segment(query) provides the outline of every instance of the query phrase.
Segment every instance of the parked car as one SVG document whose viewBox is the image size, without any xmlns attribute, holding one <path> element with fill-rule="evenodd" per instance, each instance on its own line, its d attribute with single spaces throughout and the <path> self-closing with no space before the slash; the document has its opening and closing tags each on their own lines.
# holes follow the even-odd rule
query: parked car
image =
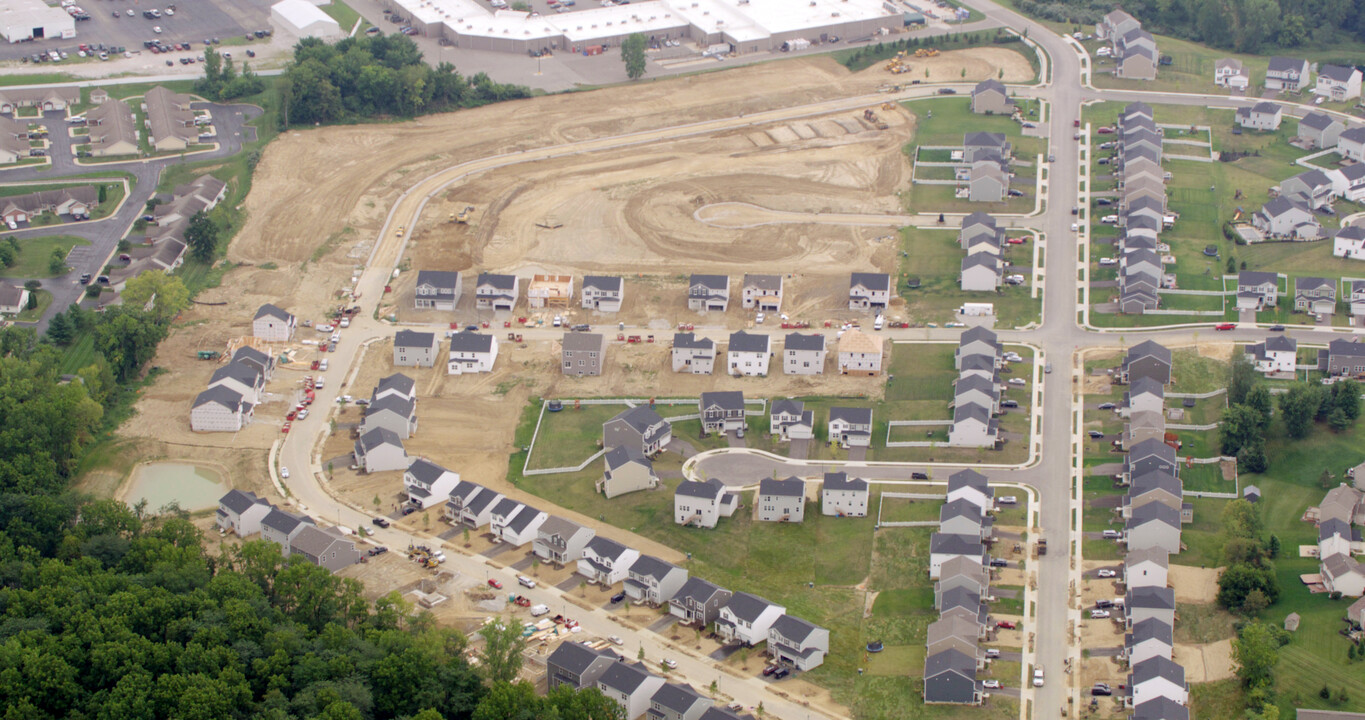
<svg viewBox="0 0 1365 720">
<path fill-rule="evenodd" d="M 1008 399 L 1001 402 L 1001 408 L 1018 408 L 1019 405 L 1018 401 Z"/>
<path fill-rule="evenodd" d="M 624 640 L 619 636 L 615 635 L 612 635 L 607 638 L 610 643 L 620 646 L 624 644 Z"/>
<path fill-rule="evenodd" d="M 1021 378 L 1011 378 L 1008 382 L 1008 384 L 1016 386 L 1023 386 L 1027 384 L 1027 381 Z"/>
<path fill-rule="evenodd" d="M 1013 505 L 1017 503 L 1017 496 L 1004 496 L 997 499 L 997 504 L 1008 505 Z"/>
<path fill-rule="evenodd" d="M 784 678 L 790 675 L 790 669 L 785 667 L 780 668 L 774 673 L 773 678 L 775 680 L 779 680 Z"/>
<path fill-rule="evenodd" d="M 1237 326 L 1235 323 L 1223 323 L 1215 326 L 1215 331 L 1228 331 L 1235 330 Z"/>
<path fill-rule="evenodd" d="M 495 589 L 500 589 L 504 588 L 503 583 L 495 578 L 491 578 L 486 582 L 489 586 Z"/>
<path fill-rule="evenodd" d="M 989 659 L 1001 658 L 1001 651 L 996 648 L 990 648 L 985 651 L 985 657 Z"/>
<path fill-rule="evenodd" d="M 290 473 L 288 467 L 280 466 L 280 476 L 285 479 L 287 479 L 290 477 Z"/>
<path fill-rule="evenodd" d="M 382 528 L 386 528 L 390 527 L 390 522 L 386 519 L 382 517 L 375 517 L 372 522 L 376 526 Z"/>
<path fill-rule="evenodd" d="M 614 595 L 610 598 L 610 602 L 614 604 L 622 602 L 625 599 L 626 595 L 623 591 Z"/>
<path fill-rule="evenodd" d="M 774 665 L 768 665 L 763 669 L 762 674 L 765 677 L 769 677 L 778 670 L 778 666 Z"/>
<path fill-rule="evenodd" d="M 1115 570 L 1106 568 L 1098 570 L 1097 575 L 1101 578 L 1113 578 L 1117 576 L 1117 572 Z"/>
<path fill-rule="evenodd" d="M 1092 439 L 1103 439 L 1106 435 L 1102 432 L 1097 430 L 1088 430 L 1088 436 Z"/>
<path fill-rule="evenodd" d="M 1117 539 L 1123 537 L 1120 531 L 1112 529 L 1107 529 L 1102 532 L 1102 537 L 1106 539 Z"/>
<path fill-rule="evenodd" d="M 1111 410 L 1116 408 L 1116 404 L 1112 402 L 1106 402 L 1098 405 L 1098 409 L 1103 410 Z"/>
<path fill-rule="evenodd" d="M 1267 328 L 1269 331 L 1276 332 L 1282 332 L 1286 330 L 1285 325 L 1274 325 Z"/>
<path fill-rule="evenodd" d="M 1094 609 L 1090 611 L 1090 619 L 1107 619 L 1111 617 L 1111 614 L 1109 610 L 1099 609 Z"/>
<path fill-rule="evenodd" d="M 1001 684 L 999 680 L 991 679 L 987 679 L 982 682 L 982 688 L 993 689 L 1001 689 Z"/>
<path fill-rule="evenodd" d="M 989 563 L 991 567 L 1002 567 L 1000 568 L 1008 567 L 1008 561 L 1002 558 L 991 558 Z"/>
<path fill-rule="evenodd" d="M 676 660 L 670 658 L 666 658 L 662 661 L 663 665 L 670 669 L 675 669 L 679 666 Z"/>
<path fill-rule="evenodd" d="M 996 627 L 1002 629 L 1017 629 L 1016 623 L 1012 621 L 1001 620 L 997 622 Z"/>
<path fill-rule="evenodd" d="M 528 577 L 519 575 L 517 578 L 518 583 L 523 586 L 527 588 L 535 588 L 537 584 L 534 580 Z"/>
</svg>

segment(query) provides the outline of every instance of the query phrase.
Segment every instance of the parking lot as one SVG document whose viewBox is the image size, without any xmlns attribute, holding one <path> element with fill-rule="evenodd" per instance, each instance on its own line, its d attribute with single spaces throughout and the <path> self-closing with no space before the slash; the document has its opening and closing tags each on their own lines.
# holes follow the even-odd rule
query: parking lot
<svg viewBox="0 0 1365 720">
<path fill-rule="evenodd" d="M 164 4 L 137 3 L 126 0 L 77 0 L 77 5 L 92 17 L 89 21 L 76 22 L 76 37 L 72 39 L 43 39 L 27 42 L 0 45 L 0 60 L 17 60 L 54 49 L 68 52 L 69 60 L 50 64 L 55 67 L 73 63 L 77 58 L 77 49 L 80 44 L 122 46 L 131 51 L 142 51 L 144 40 L 159 39 L 167 44 L 190 41 L 197 50 L 206 38 L 228 39 L 242 36 L 249 31 L 270 28 L 269 0 L 197 0 L 193 3 L 178 4 L 173 0 L 159 0 Z M 162 12 L 162 17 L 154 19 L 145 18 L 141 13 L 154 8 Z M 162 33 L 154 33 L 154 27 L 161 27 Z M 165 14 L 168 8 L 173 8 L 172 15 Z"/>
</svg>

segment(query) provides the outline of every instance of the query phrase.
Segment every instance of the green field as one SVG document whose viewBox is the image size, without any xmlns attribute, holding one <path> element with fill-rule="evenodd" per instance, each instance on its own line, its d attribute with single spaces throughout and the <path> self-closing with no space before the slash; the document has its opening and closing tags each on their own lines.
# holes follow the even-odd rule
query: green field
<svg viewBox="0 0 1365 720">
<path fill-rule="evenodd" d="M 24 309 L 14 318 L 19 322 L 37 322 L 53 301 L 53 297 L 50 292 L 41 289 L 32 294 L 37 298 L 37 305 L 31 309 Z"/>
<path fill-rule="evenodd" d="M 950 185 L 914 185 L 902 194 L 903 205 L 911 212 L 970 212 L 983 209 L 992 212 L 1025 213 L 1032 211 L 1035 205 L 1037 167 L 1035 160 L 1045 147 L 1043 139 L 1023 136 L 1020 124 L 1006 117 L 979 115 L 970 112 L 970 99 L 959 97 L 945 97 L 902 103 L 916 118 L 915 138 L 904 150 L 912 158 L 916 146 L 961 146 L 964 133 L 980 131 L 1006 134 L 1013 147 L 1016 176 L 1010 187 L 1024 191 L 1025 197 L 1009 198 L 1003 203 L 976 203 L 954 197 L 954 188 Z"/>
<path fill-rule="evenodd" d="M 602 436 L 602 424 L 626 409 L 626 405 L 582 405 L 577 411 L 569 400 L 561 412 L 545 412 L 533 447 L 529 469 L 577 466 L 599 450 Z M 660 408 L 666 414 L 672 414 L 665 408 Z M 681 410 L 676 414 L 682 414 L 688 410 Z"/>
<path fill-rule="evenodd" d="M 64 255 L 77 245 L 89 245 L 89 241 L 75 236 L 59 235 L 20 239 L 21 250 L 18 257 L 18 262 L 12 267 L 0 269 L 0 277 L 19 278 L 48 278 L 54 276 L 49 267 L 49 261 L 54 249 L 61 249 Z"/>
<path fill-rule="evenodd" d="M 1023 245 L 1006 245 L 1001 257 L 1012 264 L 1008 273 L 1025 275 L 1025 284 L 1017 286 L 1004 286 L 1000 292 L 969 292 L 959 289 L 959 277 L 964 253 L 957 241 L 957 230 L 903 228 L 902 233 L 902 251 L 899 268 L 900 295 L 905 300 L 907 316 L 915 321 L 940 323 L 952 321 L 958 308 L 967 302 L 989 302 L 994 304 L 997 315 L 997 326 L 1003 328 L 1019 327 L 1041 319 L 1041 298 L 1031 298 L 1033 244 L 1032 235 L 1024 234 L 1030 241 Z M 905 282 L 910 277 L 919 278 L 920 288 L 909 288 Z"/>
</svg>

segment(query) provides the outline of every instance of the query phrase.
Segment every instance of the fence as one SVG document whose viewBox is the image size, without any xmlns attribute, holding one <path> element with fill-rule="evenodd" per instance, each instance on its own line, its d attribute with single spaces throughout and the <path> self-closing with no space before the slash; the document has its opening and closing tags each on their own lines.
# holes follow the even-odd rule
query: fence
<svg viewBox="0 0 1365 720">
<path fill-rule="evenodd" d="M 894 427 L 932 427 L 951 426 L 954 422 L 950 420 L 924 420 L 920 421 L 902 420 L 888 421 L 886 435 L 885 446 L 889 448 L 933 447 L 943 443 L 931 441 L 891 441 L 891 432 Z"/>
<path fill-rule="evenodd" d="M 882 522 L 882 514 L 884 504 L 887 499 L 932 500 L 946 500 L 946 494 L 882 492 L 879 501 L 877 517 L 877 527 L 939 527 L 939 521 L 906 521 Z"/>
<path fill-rule="evenodd" d="M 523 468 L 522 476 L 532 476 L 552 474 L 579 472 L 586 468 L 591 463 L 604 455 L 606 451 L 605 449 L 599 450 L 578 466 L 574 467 L 566 467 L 529 470 Z"/>
<path fill-rule="evenodd" d="M 1219 423 L 1212 423 L 1205 425 L 1173 424 L 1169 424 L 1166 426 L 1167 430 L 1177 430 L 1200 431 L 1204 431 L 1217 429 L 1219 427 Z"/>
<path fill-rule="evenodd" d="M 1195 465 L 1216 463 L 1224 461 L 1235 461 L 1236 457 L 1218 456 L 1210 458 L 1182 458 L 1181 462 Z"/>
<path fill-rule="evenodd" d="M 1187 393 L 1167 392 L 1165 397 L 1184 399 L 1184 398 L 1205 399 L 1226 393 L 1228 388 L 1223 387 L 1212 391 L 1203 393 Z"/>
<path fill-rule="evenodd" d="M 1183 497 L 1203 498 L 1216 499 L 1238 499 L 1240 496 L 1238 492 L 1233 492 L 1229 493 L 1223 492 L 1199 491 L 1183 491 Z"/>
</svg>

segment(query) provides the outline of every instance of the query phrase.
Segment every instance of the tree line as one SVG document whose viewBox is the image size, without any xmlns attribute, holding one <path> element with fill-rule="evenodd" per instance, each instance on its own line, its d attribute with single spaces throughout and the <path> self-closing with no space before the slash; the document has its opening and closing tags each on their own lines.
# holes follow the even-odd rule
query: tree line
<svg viewBox="0 0 1365 720">
<path fill-rule="evenodd" d="M 405 34 L 345 38 L 333 44 L 315 38 L 302 39 L 295 47 L 293 59 L 285 73 L 282 85 L 281 121 L 284 126 L 320 123 L 351 122 L 380 117 L 413 117 L 422 114 L 478 106 L 506 100 L 529 97 L 532 92 L 524 86 L 497 83 L 481 72 L 466 78 L 447 62 L 433 68 L 424 63 L 419 49 Z"/>
<path fill-rule="evenodd" d="M 1268 469 L 1269 463 L 1265 453 L 1265 442 L 1277 412 L 1281 424 L 1274 429 L 1287 438 L 1297 440 L 1308 437 L 1320 423 L 1334 432 L 1343 432 L 1353 427 L 1361 413 L 1361 385 L 1352 379 L 1345 379 L 1328 386 L 1307 382 L 1294 383 L 1275 399 L 1257 371 L 1239 350 L 1234 350 L 1228 388 L 1229 407 L 1223 413 L 1219 427 L 1221 452 L 1227 456 L 1235 456 L 1242 472 L 1263 473 Z"/>
<path fill-rule="evenodd" d="M 1365 0 L 1126 0 L 1121 7 L 1141 21 L 1146 30 L 1206 44 L 1213 47 L 1251 53 L 1307 46 L 1318 46 L 1355 39 L 1365 39 Z M 1017 0 L 1015 6 L 1026 14 L 1053 21 L 1092 26 L 1117 6 L 1113 0 Z"/>
</svg>

